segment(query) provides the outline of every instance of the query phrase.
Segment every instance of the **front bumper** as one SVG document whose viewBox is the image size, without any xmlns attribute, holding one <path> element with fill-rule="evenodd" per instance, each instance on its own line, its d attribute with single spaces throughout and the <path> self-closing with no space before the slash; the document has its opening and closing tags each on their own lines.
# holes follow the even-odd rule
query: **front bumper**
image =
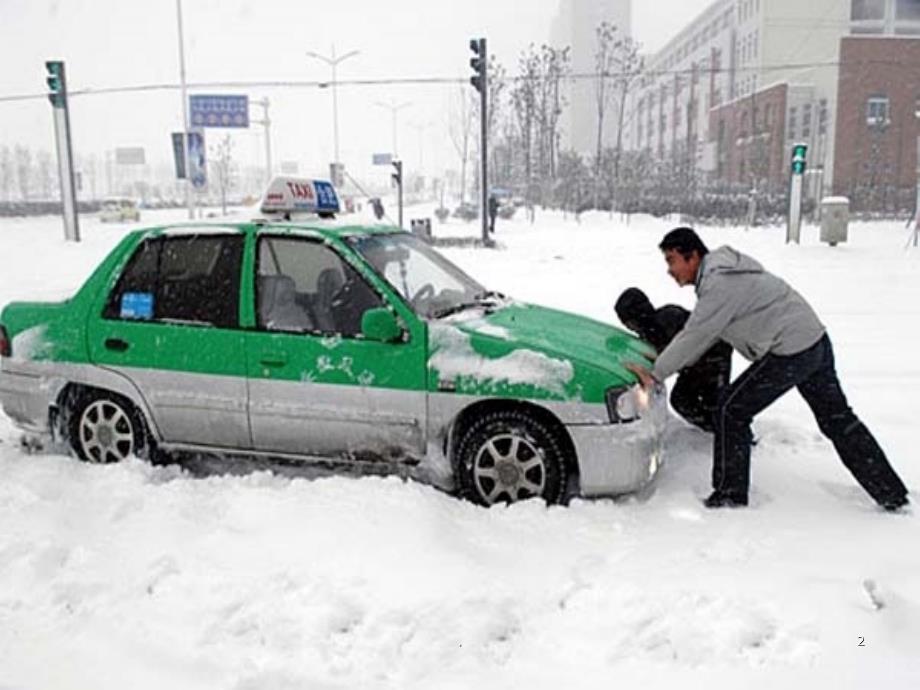
<svg viewBox="0 0 920 690">
<path fill-rule="evenodd" d="M 641 418 L 632 422 L 613 424 L 569 424 L 567 428 L 574 444 L 579 468 L 581 494 L 586 497 L 626 494 L 640 489 L 654 479 L 662 462 L 662 441 L 667 419 L 667 390 L 660 386 L 649 395 L 649 408 Z"/>
</svg>

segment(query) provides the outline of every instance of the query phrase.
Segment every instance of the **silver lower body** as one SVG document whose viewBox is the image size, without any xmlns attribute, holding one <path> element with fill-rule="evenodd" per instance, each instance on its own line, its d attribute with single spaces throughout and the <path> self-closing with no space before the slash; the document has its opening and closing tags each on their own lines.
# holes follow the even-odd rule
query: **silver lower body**
<svg viewBox="0 0 920 690">
<path fill-rule="evenodd" d="M 658 391 L 650 397 L 650 407 L 640 419 L 627 423 L 611 424 L 605 405 L 568 402 L 530 401 L 552 413 L 563 424 L 574 446 L 579 476 L 578 493 L 586 497 L 617 495 L 635 492 L 653 480 L 661 464 L 662 452 L 661 443 L 667 416 L 666 392 Z M 160 433 L 155 409 L 127 377 L 113 370 L 87 365 L 4 360 L 0 372 L 0 403 L 5 414 L 32 439 L 51 437 L 50 414 L 61 391 L 68 382 L 76 382 L 114 391 L 130 399 L 147 418 L 150 431 L 164 449 L 285 457 L 291 460 L 327 462 L 331 460 L 358 466 L 363 464 L 352 459 L 258 450 L 251 447 L 216 447 L 204 440 L 198 444 L 191 438 L 172 443 Z M 413 450 L 405 457 L 412 462 L 372 463 L 378 471 L 390 465 L 393 472 L 451 490 L 454 483 L 449 444 L 453 422 L 464 409 L 484 398 L 446 393 L 430 393 L 427 402 L 426 452 L 419 453 L 420 437 L 412 438 Z M 426 396 L 422 391 L 412 395 Z"/>
</svg>

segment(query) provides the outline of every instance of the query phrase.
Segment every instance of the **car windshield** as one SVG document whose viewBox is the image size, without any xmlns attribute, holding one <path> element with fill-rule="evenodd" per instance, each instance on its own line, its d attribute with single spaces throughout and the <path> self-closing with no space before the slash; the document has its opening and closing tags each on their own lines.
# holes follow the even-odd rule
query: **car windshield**
<svg viewBox="0 0 920 690">
<path fill-rule="evenodd" d="M 420 317 L 427 319 L 437 319 L 467 308 L 494 305 L 495 300 L 501 296 L 486 289 L 418 238 L 406 233 L 353 237 L 348 240 L 354 248 L 409 304 Z"/>
</svg>

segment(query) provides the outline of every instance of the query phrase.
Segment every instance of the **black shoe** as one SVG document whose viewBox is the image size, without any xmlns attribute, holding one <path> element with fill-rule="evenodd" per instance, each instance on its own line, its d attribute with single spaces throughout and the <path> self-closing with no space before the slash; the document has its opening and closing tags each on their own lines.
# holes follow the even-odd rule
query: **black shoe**
<svg viewBox="0 0 920 690">
<path fill-rule="evenodd" d="M 882 502 L 880 504 L 883 509 L 889 512 L 896 512 L 910 504 L 909 500 L 906 495 L 893 499 L 889 499 Z"/>
<path fill-rule="evenodd" d="M 737 492 L 733 492 L 716 490 L 703 502 L 705 507 L 710 508 L 715 508 L 728 507 L 732 508 L 739 507 L 744 507 L 748 505 L 748 498 L 746 494 L 742 494 Z"/>
</svg>

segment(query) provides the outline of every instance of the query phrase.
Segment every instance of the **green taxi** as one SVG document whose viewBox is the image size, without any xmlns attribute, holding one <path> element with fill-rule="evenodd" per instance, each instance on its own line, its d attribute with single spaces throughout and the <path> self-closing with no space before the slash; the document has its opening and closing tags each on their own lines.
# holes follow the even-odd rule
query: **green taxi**
<svg viewBox="0 0 920 690">
<path fill-rule="evenodd" d="M 644 392 L 623 365 L 629 361 L 646 362 L 650 347 L 620 329 L 576 315 L 522 303 L 486 289 L 417 237 L 392 227 L 359 225 L 317 216 L 301 221 L 278 209 L 304 210 L 296 195 L 330 198 L 331 188 L 309 180 L 299 188 L 288 183 L 284 194 L 269 195 L 262 208 L 271 219 L 243 223 L 157 227 L 128 233 L 71 299 L 58 303 L 14 302 L 0 311 L 0 401 L 5 414 L 32 437 L 62 440 L 84 461 L 104 463 L 179 451 L 248 455 L 376 472 L 392 472 L 425 481 L 485 505 L 539 497 L 551 504 L 575 496 L 617 495 L 638 490 L 656 475 L 666 414 L 665 391 Z"/>
</svg>

